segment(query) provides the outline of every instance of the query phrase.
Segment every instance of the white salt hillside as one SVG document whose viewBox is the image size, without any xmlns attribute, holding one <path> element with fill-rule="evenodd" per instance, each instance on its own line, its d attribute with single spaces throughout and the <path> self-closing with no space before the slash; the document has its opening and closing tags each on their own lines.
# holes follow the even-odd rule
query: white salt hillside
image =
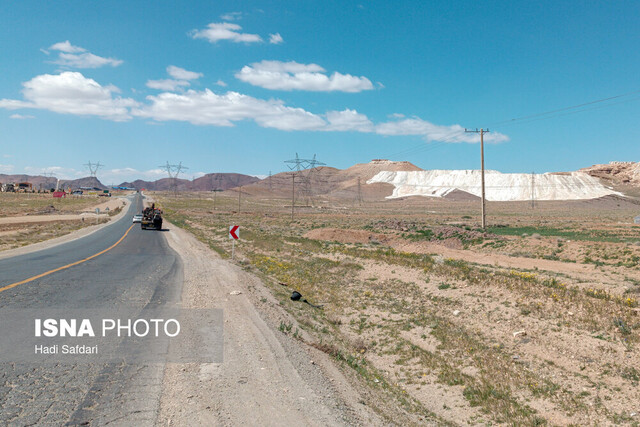
<svg viewBox="0 0 640 427">
<path fill-rule="evenodd" d="M 486 199 L 490 201 L 524 201 L 533 199 L 538 200 L 569 200 L 592 199 L 610 195 L 622 195 L 601 184 L 599 180 L 581 172 L 575 172 L 565 175 L 543 174 L 528 174 L 514 173 L 504 174 L 497 171 L 485 171 L 485 177 Z M 381 171 L 366 183 L 388 183 L 395 186 L 392 195 L 387 198 L 396 198 L 412 196 L 443 197 L 455 190 L 460 190 L 481 197 L 481 170 L 429 170 L 425 171 Z"/>
</svg>

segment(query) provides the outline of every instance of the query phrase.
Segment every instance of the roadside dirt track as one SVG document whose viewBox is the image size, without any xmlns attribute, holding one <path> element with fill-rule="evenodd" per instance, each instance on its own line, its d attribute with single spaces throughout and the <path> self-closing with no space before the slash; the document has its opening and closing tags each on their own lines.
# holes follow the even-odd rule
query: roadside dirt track
<svg viewBox="0 0 640 427">
<path fill-rule="evenodd" d="M 282 321 L 292 321 L 259 280 L 232 263 L 224 260 L 188 233 L 170 224 L 166 235 L 170 246 L 180 254 L 184 263 L 184 278 L 182 304 L 184 308 L 220 308 L 224 310 L 224 362 L 220 364 L 168 364 L 165 369 L 158 425 L 354 425 L 383 425 L 382 421 L 364 403 L 367 399 L 360 390 L 356 390 L 333 364 L 327 355 L 302 343 L 279 331 L 277 325 Z"/>
<path fill-rule="evenodd" d="M 100 217 L 100 218 L 109 216 L 104 212 L 107 210 L 113 210 L 117 208 L 127 206 L 122 202 L 126 199 L 119 197 L 113 197 L 115 198 L 110 198 L 106 201 L 84 209 L 80 214 L 46 215 L 25 215 L 4 217 L 0 218 L 0 225 L 7 224 L 24 224 L 50 222 L 78 220 L 84 217 L 91 218 Z M 95 215 L 96 207 L 102 213 Z"/>
<path fill-rule="evenodd" d="M 103 217 L 111 219 L 104 223 L 85 227 L 62 236 L 17 248 L 5 250 L 0 252 L 0 259 L 8 258 L 50 248 L 60 244 L 75 240 L 88 235 L 118 220 L 124 216 L 130 214 L 129 210 L 130 200 L 125 198 L 117 198 L 113 200 L 120 204 L 124 203 L 122 211 L 113 217 L 108 217 L 108 214 Z M 1 219 L 11 220 L 15 217 L 0 218 Z M 95 215 L 86 217 L 93 219 Z M 81 214 L 75 217 L 81 219 Z M 19 218 L 29 218 L 27 215 Z"/>
</svg>

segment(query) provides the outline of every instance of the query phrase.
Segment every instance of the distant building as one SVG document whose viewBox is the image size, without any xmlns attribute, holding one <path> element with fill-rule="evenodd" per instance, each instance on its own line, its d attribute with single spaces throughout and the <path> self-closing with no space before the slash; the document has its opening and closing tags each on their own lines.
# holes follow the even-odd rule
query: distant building
<svg viewBox="0 0 640 427">
<path fill-rule="evenodd" d="M 33 192 L 33 184 L 29 182 L 20 182 L 16 184 L 15 187 L 18 192 Z"/>
</svg>

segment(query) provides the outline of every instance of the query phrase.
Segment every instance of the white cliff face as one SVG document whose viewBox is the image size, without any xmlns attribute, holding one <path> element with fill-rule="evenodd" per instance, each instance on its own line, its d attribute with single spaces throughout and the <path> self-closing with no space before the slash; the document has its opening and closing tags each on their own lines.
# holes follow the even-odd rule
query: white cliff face
<svg viewBox="0 0 640 427">
<path fill-rule="evenodd" d="M 510 173 L 504 174 L 497 171 L 485 171 L 485 185 L 486 199 L 490 201 L 522 201 L 534 199 L 539 200 L 569 200 L 592 199 L 614 194 L 622 195 L 601 184 L 599 180 L 581 172 L 574 172 L 568 175 Z M 395 186 L 393 194 L 387 198 L 397 198 L 411 196 L 442 197 L 457 189 L 481 197 L 481 170 L 430 170 L 426 171 L 381 171 L 366 183 L 388 183 Z"/>
</svg>

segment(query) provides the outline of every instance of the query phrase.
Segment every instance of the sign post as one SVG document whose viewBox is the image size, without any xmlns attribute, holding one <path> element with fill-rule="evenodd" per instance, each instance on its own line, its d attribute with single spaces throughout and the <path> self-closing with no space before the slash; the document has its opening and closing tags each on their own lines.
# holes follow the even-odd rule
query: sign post
<svg viewBox="0 0 640 427">
<path fill-rule="evenodd" d="M 229 238 L 232 239 L 232 261 L 235 257 L 235 241 L 239 239 L 239 226 L 237 225 L 233 225 L 229 227 Z"/>
</svg>

